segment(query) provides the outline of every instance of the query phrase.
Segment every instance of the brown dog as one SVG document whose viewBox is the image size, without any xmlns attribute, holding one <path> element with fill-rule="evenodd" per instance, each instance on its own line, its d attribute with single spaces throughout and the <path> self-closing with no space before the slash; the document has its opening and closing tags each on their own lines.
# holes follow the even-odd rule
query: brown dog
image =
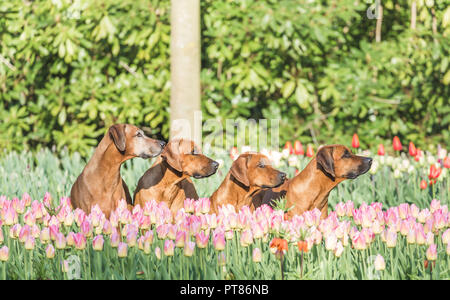
<svg viewBox="0 0 450 300">
<path fill-rule="evenodd" d="M 353 179 L 365 173 L 370 169 L 372 162 L 372 158 L 354 155 L 348 148 L 342 145 L 328 145 L 320 148 L 316 155 L 305 168 L 296 176 L 277 188 L 271 189 L 257 195 L 262 198 L 261 204 L 272 204 L 272 201 L 281 197 L 286 197 L 286 207 L 294 207 L 287 212 L 289 217 L 301 214 L 306 211 L 316 208 L 321 211 L 321 218 L 326 218 L 328 214 L 328 196 L 333 188 L 346 179 Z"/>
<path fill-rule="evenodd" d="M 117 124 L 110 127 L 105 135 L 100 142 L 92 157 L 76 180 L 71 190 L 71 203 L 74 208 L 80 208 L 89 214 L 93 205 L 98 204 L 100 208 L 108 219 L 110 214 L 117 206 L 119 200 L 124 199 L 131 205 L 131 197 L 128 188 L 120 175 L 120 168 L 123 162 L 129 159 L 136 157 L 148 158 L 156 156 L 161 153 L 165 143 L 145 136 L 144 132 L 135 126 L 127 124 Z"/>
<path fill-rule="evenodd" d="M 146 201 L 154 200 L 158 202 L 165 201 L 174 214 L 184 205 L 184 200 L 187 198 L 199 199 L 197 193 L 190 177 L 199 178 L 204 178 L 213 175 L 217 170 L 219 164 L 211 159 L 202 154 L 200 150 L 192 141 L 184 139 L 176 139 L 169 142 L 161 154 L 161 158 L 140 178 L 134 196 L 134 205 L 138 204 L 143 207 Z"/>
<path fill-rule="evenodd" d="M 233 163 L 223 182 L 210 198 L 211 204 L 211 209 L 213 213 L 218 213 L 219 206 L 229 204 L 233 205 L 238 210 L 243 206 L 247 205 L 252 209 L 256 208 L 253 202 L 253 196 L 263 189 L 279 186 L 285 181 L 286 174 L 273 168 L 269 159 L 264 155 L 257 153 L 247 152 L 239 156 Z"/>
</svg>

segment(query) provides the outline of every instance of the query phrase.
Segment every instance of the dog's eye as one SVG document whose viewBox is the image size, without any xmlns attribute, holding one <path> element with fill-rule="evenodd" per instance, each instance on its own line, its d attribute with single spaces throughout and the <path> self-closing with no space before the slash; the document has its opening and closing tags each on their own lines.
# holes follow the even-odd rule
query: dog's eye
<svg viewBox="0 0 450 300">
<path fill-rule="evenodd" d="M 347 151 L 345 151 L 344 156 L 343 154 L 342 158 L 350 158 L 351 156 L 349 152 Z"/>
<path fill-rule="evenodd" d="M 260 168 L 264 168 L 266 166 L 264 164 L 260 163 L 256 166 Z"/>
</svg>

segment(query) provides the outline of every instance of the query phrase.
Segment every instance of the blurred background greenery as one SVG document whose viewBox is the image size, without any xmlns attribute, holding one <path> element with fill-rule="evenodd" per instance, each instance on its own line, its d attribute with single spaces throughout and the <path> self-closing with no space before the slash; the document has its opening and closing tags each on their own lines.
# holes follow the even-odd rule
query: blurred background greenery
<svg viewBox="0 0 450 300">
<path fill-rule="evenodd" d="M 406 142 L 410 140 L 425 149 L 439 142 L 449 148 L 450 104 L 449 38 L 450 32 L 450 8 L 447 0 L 382 0 L 381 42 L 375 42 L 376 19 L 368 19 L 366 12 L 375 1 L 349 0 L 264 0 L 201 0 L 202 108 L 204 119 L 215 118 L 224 123 L 226 119 L 280 119 L 280 141 L 297 139 L 304 143 L 349 143 L 354 132 L 358 133 L 362 147 L 372 147 L 397 135 Z M 0 149 L 12 150 L 37 149 L 53 146 L 86 156 L 111 124 L 118 122 L 128 122 L 149 130 L 154 137 L 167 139 L 169 130 L 170 70 L 170 0 L 43 0 L 39 1 L 7 0 L 0 4 Z M 417 5 L 417 25 L 411 29 L 412 2 Z"/>
</svg>

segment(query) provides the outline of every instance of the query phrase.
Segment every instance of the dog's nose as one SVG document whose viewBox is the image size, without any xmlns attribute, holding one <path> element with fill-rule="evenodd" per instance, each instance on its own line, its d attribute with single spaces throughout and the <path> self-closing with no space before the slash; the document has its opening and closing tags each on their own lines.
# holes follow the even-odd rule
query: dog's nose
<svg viewBox="0 0 450 300">
<path fill-rule="evenodd" d="M 158 141 L 162 149 L 163 148 L 164 148 L 166 144 L 166 142 L 162 141 Z"/>
<path fill-rule="evenodd" d="M 280 172 L 278 176 L 279 176 L 280 180 L 284 181 L 286 177 L 286 173 L 282 172 Z"/>
<path fill-rule="evenodd" d="M 219 165 L 219 163 L 215 161 L 214 160 L 211 164 L 213 168 L 217 170 L 217 169 Z"/>
<path fill-rule="evenodd" d="M 369 157 L 368 157 L 364 159 L 366 160 L 366 161 L 370 166 L 372 163 L 373 159 Z"/>
</svg>

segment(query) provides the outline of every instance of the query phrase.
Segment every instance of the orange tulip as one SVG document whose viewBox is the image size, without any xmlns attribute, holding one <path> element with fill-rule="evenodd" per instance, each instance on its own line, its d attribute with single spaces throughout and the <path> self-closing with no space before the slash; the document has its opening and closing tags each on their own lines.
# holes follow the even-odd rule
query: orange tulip
<svg viewBox="0 0 450 300">
<path fill-rule="evenodd" d="M 427 187 L 427 183 L 426 180 L 422 180 L 420 183 L 420 187 L 421 189 L 425 189 Z"/>
<path fill-rule="evenodd" d="M 297 243 L 299 251 L 302 252 L 307 253 L 308 251 L 308 246 L 306 241 L 300 241 Z"/>
</svg>

